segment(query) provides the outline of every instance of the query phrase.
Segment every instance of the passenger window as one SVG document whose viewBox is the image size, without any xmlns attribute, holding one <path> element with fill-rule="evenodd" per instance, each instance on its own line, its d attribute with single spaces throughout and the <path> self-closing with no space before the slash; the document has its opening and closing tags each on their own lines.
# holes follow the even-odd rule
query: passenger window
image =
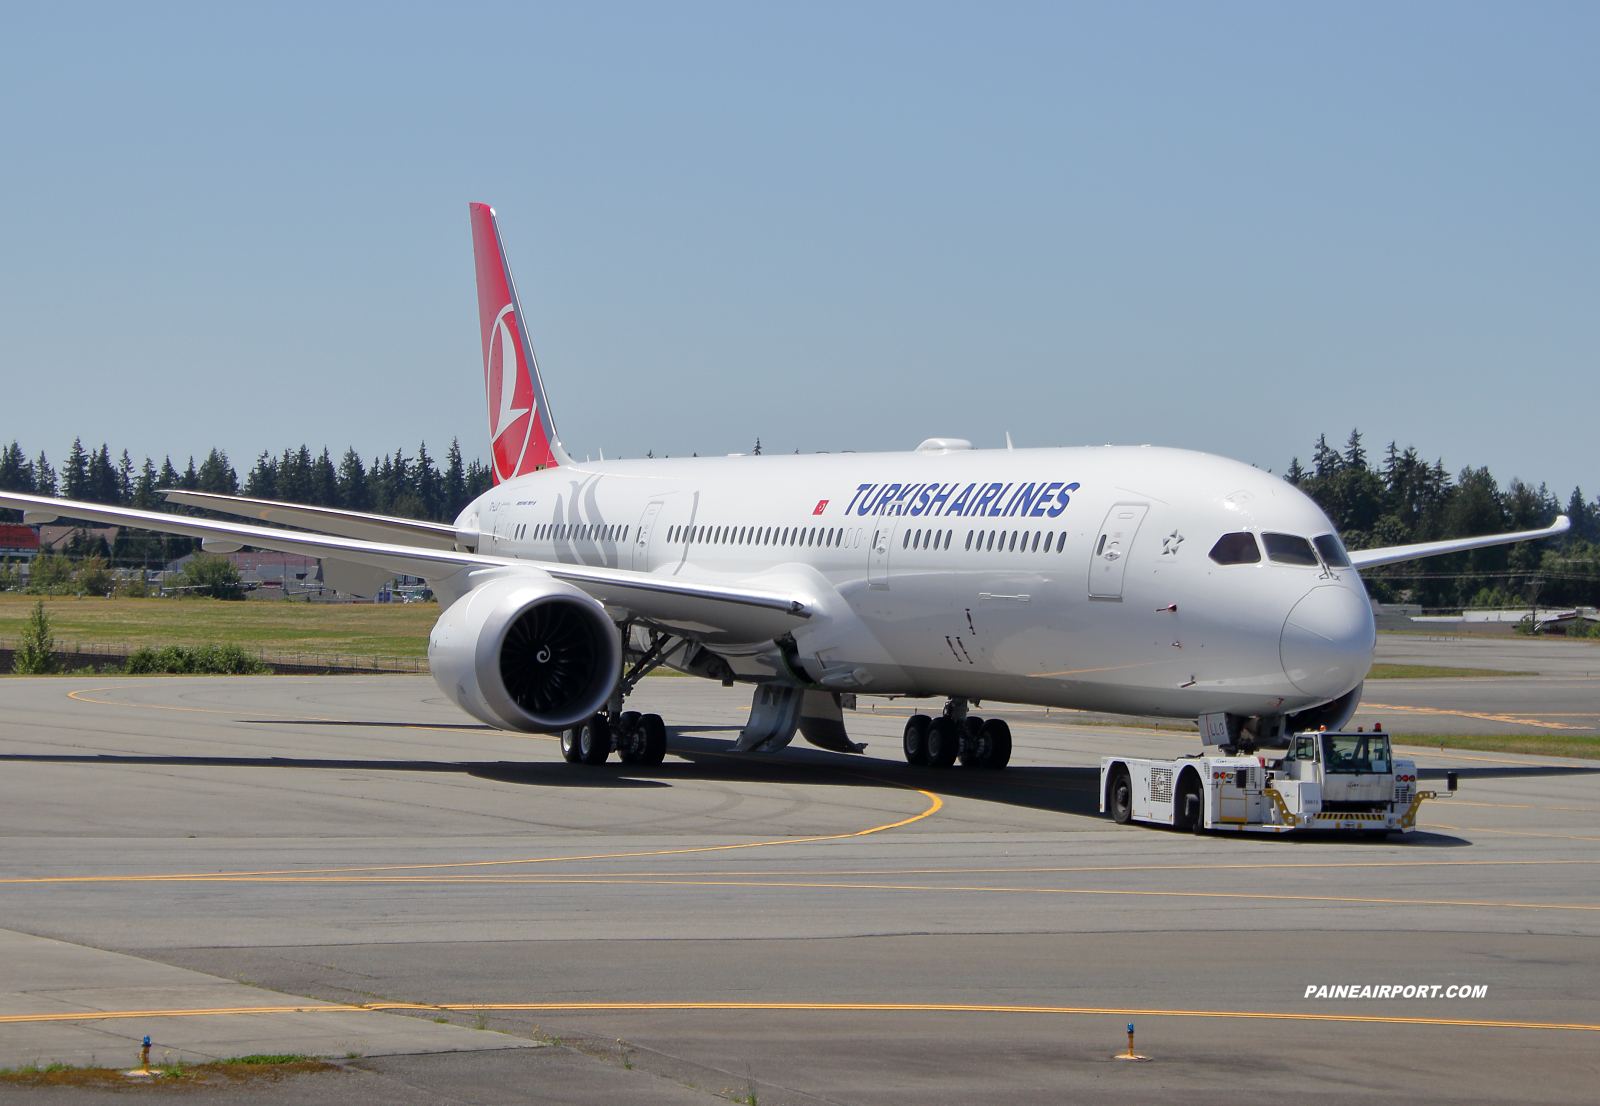
<svg viewBox="0 0 1600 1106">
<path fill-rule="evenodd" d="M 1067 532 L 1064 531 L 1059 537 L 1057 543 L 1056 552 L 1060 553 L 1064 551 L 1065 543 L 1067 539 Z"/>
<path fill-rule="evenodd" d="M 1350 567 L 1350 562 L 1341 541 L 1336 535 L 1328 534 L 1312 538 L 1313 542 L 1326 564 L 1331 567 L 1344 568 Z"/>
<path fill-rule="evenodd" d="M 1218 540 L 1211 550 L 1209 556 L 1218 565 L 1256 564 L 1261 560 L 1259 548 L 1253 534 L 1246 532 L 1226 534 Z"/>
<path fill-rule="evenodd" d="M 903 536 L 902 548 L 904 549 L 909 548 L 909 545 L 912 532 L 908 529 Z"/>
<path fill-rule="evenodd" d="M 1318 567 L 1318 562 L 1310 543 L 1305 538 L 1294 535 L 1271 533 L 1263 533 L 1262 537 L 1266 545 L 1268 556 L 1272 563 L 1312 567 Z"/>
<path fill-rule="evenodd" d="M 965 544 L 965 549 L 969 551 L 971 550 L 974 534 L 973 530 L 968 532 Z"/>
</svg>

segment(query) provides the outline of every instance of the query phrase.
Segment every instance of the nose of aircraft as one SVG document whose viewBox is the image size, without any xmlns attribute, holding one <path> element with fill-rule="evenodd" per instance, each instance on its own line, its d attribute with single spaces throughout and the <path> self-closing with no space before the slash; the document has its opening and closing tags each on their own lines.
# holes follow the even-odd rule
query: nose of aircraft
<svg viewBox="0 0 1600 1106">
<path fill-rule="evenodd" d="M 1291 610 L 1281 633 L 1280 656 L 1286 675 L 1295 686 L 1308 694 L 1333 697 L 1345 693 L 1364 678 L 1372 662 L 1375 645 L 1375 627 L 1370 605 L 1358 592 L 1335 584 L 1315 587 Z"/>
</svg>

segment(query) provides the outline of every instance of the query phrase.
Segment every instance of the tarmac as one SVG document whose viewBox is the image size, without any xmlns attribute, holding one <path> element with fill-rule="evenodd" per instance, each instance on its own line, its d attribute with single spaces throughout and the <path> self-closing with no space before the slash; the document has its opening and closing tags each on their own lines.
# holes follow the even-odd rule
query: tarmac
<svg viewBox="0 0 1600 1106">
<path fill-rule="evenodd" d="M 673 752 L 658 769 L 566 765 L 552 739 L 495 732 L 460 714 L 425 676 L 209 678 L 6 678 L 0 691 L 0 1068 L 55 1061 L 133 1067 L 145 1033 L 158 1060 L 294 1052 L 334 1058 L 340 1070 L 187 1095 L 243 1102 L 711 1102 L 912 1104 L 1094 1099 L 1204 1103 L 1274 1096 L 1310 1102 L 1591 1102 L 1600 1058 L 1600 796 L 1596 762 L 1417 747 L 1425 777 L 1462 770 L 1461 792 L 1423 805 L 1417 832 L 1381 843 L 1328 837 L 1240 839 L 1114 825 L 1097 811 L 1097 764 L 1103 752 L 1179 755 L 1199 748 L 1192 734 L 1006 706 L 1017 748 L 1006 772 L 911 769 L 898 754 L 906 704 L 862 705 L 845 720 L 867 753 L 852 758 L 796 745 L 773 757 L 731 755 L 749 692 L 685 678 L 648 679 L 629 705 L 665 716 Z M 1488 640 L 1503 657 L 1407 638 L 1384 661 L 1542 672 L 1533 677 L 1368 682 L 1366 698 L 1456 726 L 1484 713 L 1568 726 L 1597 700 L 1581 644 Z M 1424 986 L 1426 998 L 1317 998 L 1309 986 Z M 0 1087 L 6 1100 L 86 1100 L 116 1092 Z M 1120 1063 L 1130 1021 L 1146 1063 Z"/>
</svg>

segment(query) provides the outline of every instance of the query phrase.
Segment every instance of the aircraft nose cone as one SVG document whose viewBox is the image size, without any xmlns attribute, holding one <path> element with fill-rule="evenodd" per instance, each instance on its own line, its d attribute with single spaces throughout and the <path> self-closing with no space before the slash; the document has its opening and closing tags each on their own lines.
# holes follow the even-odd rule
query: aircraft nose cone
<svg viewBox="0 0 1600 1106">
<path fill-rule="evenodd" d="M 1331 697 L 1343 694 L 1362 680 L 1371 666 L 1375 645 L 1375 626 L 1369 603 L 1353 591 L 1336 585 L 1314 587 L 1290 612 L 1281 634 L 1280 657 L 1286 675 L 1295 686 L 1308 694 Z"/>
</svg>

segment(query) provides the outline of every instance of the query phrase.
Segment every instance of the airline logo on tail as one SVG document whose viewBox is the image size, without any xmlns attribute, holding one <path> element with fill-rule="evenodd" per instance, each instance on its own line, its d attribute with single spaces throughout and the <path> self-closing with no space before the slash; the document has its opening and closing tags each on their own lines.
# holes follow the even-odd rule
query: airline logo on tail
<svg viewBox="0 0 1600 1106">
<path fill-rule="evenodd" d="M 491 208 L 483 204 L 471 204 L 471 214 L 484 362 L 485 391 L 496 483 L 558 464 L 556 438 L 544 397 L 536 363 L 522 323 L 522 316 Z"/>
</svg>

